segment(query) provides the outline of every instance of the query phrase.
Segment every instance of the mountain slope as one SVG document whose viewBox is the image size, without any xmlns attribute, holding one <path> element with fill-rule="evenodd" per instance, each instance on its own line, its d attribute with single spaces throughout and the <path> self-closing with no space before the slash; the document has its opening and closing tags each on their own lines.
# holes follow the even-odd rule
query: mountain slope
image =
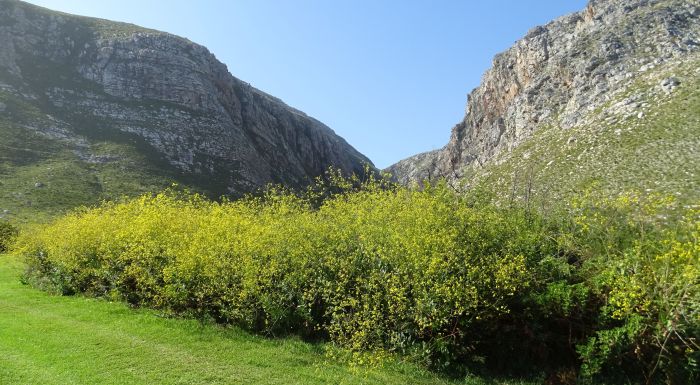
<svg viewBox="0 0 700 385">
<path fill-rule="evenodd" d="M 304 185 L 331 165 L 348 172 L 360 172 L 368 160 L 322 123 L 237 79 L 205 48 L 180 37 L 127 24 L 63 14 L 13 0 L 0 0 L 0 203 L 0 215 L 11 216 L 16 212 L 39 213 L 56 211 L 105 198 L 157 189 L 177 181 L 213 195 L 247 193 L 271 182 L 297 186 Z"/>
<path fill-rule="evenodd" d="M 436 177 L 462 181 L 470 186 L 483 185 L 504 195 L 522 195 L 526 189 L 561 196 L 595 186 L 609 193 L 638 189 L 678 194 L 687 199 L 700 199 L 698 135 L 700 131 L 700 71 L 700 4 L 693 0 L 592 0 L 584 11 L 560 18 L 544 26 L 534 28 L 511 48 L 494 59 L 493 67 L 484 75 L 481 84 L 469 94 L 465 119 L 455 126 L 449 143 L 442 149 L 408 158 L 386 169 L 403 183 L 412 183 Z"/>
</svg>

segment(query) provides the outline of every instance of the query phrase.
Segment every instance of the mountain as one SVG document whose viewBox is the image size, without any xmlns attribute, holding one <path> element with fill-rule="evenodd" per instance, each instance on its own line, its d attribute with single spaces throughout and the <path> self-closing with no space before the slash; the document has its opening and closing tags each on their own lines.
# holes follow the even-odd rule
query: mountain
<svg viewBox="0 0 700 385">
<path fill-rule="evenodd" d="M 592 0 L 583 11 L 562 17 L 531 30 L 512 47 L 494 58 L 492 67 L 484 74 L 480 85 L 468 95 L 465 119 L 454 127 L 448 144 L 442 149 L 417 155 L 401 161 L 386 170 L 402 183 L 409 184 L 439 177 L 470 187 L 485 187 L 503 196 L 539 194 L 554 199 L 592 189 L 611 194 L 634 190 L 674 194 L 687 201 L 700 199 L 700 3 L 694 0 Z"/>
<path fill-rule="evenodd" d="M 204 47 L 177 36 L 128 24 L 55 12 L 15 0 L 0 0 L 0 216 L 11 217 L 56 213 L 72 207 L 118 196 L 162 189 L 175 181 L 213 196 L 244 194 L 271 182 L 302 187 L 332 165 L 348 173 L 361 171 L 370 161 L 322 123 L 236 78 Z"/>
</svg>

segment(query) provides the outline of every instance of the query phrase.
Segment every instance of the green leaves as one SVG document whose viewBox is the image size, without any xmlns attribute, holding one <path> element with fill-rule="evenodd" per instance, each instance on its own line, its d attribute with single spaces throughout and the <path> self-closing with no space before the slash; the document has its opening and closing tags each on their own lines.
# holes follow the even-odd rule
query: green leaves
<svg viewBox="0 0 700 385">
<path fill-rule="evenodd" d="M 544 218 L 522 209 L 470 204 L 472 198 L 459 195 L 441 182 L 418 191 L 398 187 L 372 177 L 344 180 L 332 173 L 304 196 L 273 187 L 262 196 L 218 204 L 193 196 L 165 193 L 77 212 L 21 236 L 18 248 L 28 258 L 30 282 L 63 293 L 79 293 L 123 299 L 134 305 L 234 324 L 271 336 L 295 333 L 305 337 L 329 339 L 360 362 L 375 362 L 389 354 L 402 354 L 433 368 L 457 374 L 486 367 L 571 369 L 578 366 L 581 376 L 596 377 L 610 368 L 634 377 L 634 371 L 650 378 L 679 373 L 687 379 L 697 375 L 697 339 L 700 309 L 698 213 L 684 213 L 674 225 L 658 220 L 660 208 L 668 206 L 665 198 L 648 201 L 634 196 L 602 201 L 584 198 L 562 208 L 557 217 Z"/>
<path fill-rule="evenodd" d="M 10 224 L 10 223 L 0 220 L 0 253 L 3 253 L 7 251 L 13 243 L 18 234 L 18 229 Z"/>
</svg>

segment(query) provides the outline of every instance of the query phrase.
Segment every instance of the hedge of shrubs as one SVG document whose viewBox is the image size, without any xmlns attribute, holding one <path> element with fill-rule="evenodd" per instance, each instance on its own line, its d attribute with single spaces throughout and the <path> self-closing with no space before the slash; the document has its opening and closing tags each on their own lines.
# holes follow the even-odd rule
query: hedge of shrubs
<svg viewBox="0 0 700 385">
<path fill-rule="evenodd" d="M 0 220 L 0 253 L 4 253 L 8 250 L 18 234 L 18 229 L 12 225 L 8 222 Z"/>
<path fill-rule="evenodd" d="M 80 293 L 123 300 L 135 306 L 147 306 L 180 315 L 207 318 L 272 336 L 295 334 L 305 338 L 328 340 L 362 360 L 394 353 L 456 376 L 478 370 L 520 373 L 546 372 L 564 379 L 618 378 L 622 380 L 679 383 L 698 380 L 700 320 L 700 224 L 697 211 L 675 208 L 671 200 L 628 195 L 604 201 L 585 197 L 546 217 L 518 208 L 500 208 L 454 192 L 443 183 L 413 191 L 371 178 L 358 187 L 338 179 L 334 189 L 317 188 L 302 196 L 274 188 L 261 197 L 221 203 L 172 192 L 81 210 L 21 236 L 18 249 L 28 260 L 27 280 L 40 287 L 64 294 Z"/>
</svg>

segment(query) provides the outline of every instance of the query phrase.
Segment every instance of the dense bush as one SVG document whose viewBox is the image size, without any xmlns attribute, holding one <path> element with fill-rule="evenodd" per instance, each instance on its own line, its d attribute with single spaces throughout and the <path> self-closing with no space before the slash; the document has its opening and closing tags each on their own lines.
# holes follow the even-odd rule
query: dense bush
<svg viewBox="0 0 700 385">
<path fill-rule="evenodd" d="M 0 220 L 0 253 L 6 252 L 10 247 L 14 240 L 18 234 L 18 229 L 10 224 L 10 223 Z"/>
<path fill-rule="evenodd" d="M 577 348 L 582 358 L 582 374 L 589 376 L 607 372 L 608 377 L 619 371 L 618 367 L 634 369 L 636 374 L 647 383 L 658 381 L 663 377 L 667 383 L 680 384 L 698 381 L 700 353 L 700 210 L 674 210 L 673 200 L 654 197 L 623 196 L 617 199 L 599 202 L 596 207 L 578 207 L 575 219 L 580 225 L 578 237 L 590 245 L 595 252 L 583 267 L 589 269 L 587 283 L 595 295 L 603 300 L 595 333 Z"/>
<path fill-rule="evenodd" d="M 307 337 L 328 339 L 361 358 L 396 352 L 453 374 L 476 369 L 548 371 L 556 375 L 589 378 L 616 375 L 636 379 L 685 381 L 697 377 L 699 306 L 698 229 L 697 212 L 682 212 L 672 226 L 657 217 L 659 202 L 627 197 L 610 201 L 582 200 L 548 219 L 519 209 L 478 205 L 441 184 L 416 190 L 399 188 L 371 178 L 361 186 L 336 179 L 332 193 L 318 187 L 302 198 L 282 190 L 270 190 L 265 196 L 224 203 L 167 193 L 76 212 L 22 237 L 19 249 L 28 257 L 28 279 L 43 288 L 67 294 L 79 293 L 123 299 L 131 303 L 233 324 L 270 335 L 294 333 Z"/>
</svg>

